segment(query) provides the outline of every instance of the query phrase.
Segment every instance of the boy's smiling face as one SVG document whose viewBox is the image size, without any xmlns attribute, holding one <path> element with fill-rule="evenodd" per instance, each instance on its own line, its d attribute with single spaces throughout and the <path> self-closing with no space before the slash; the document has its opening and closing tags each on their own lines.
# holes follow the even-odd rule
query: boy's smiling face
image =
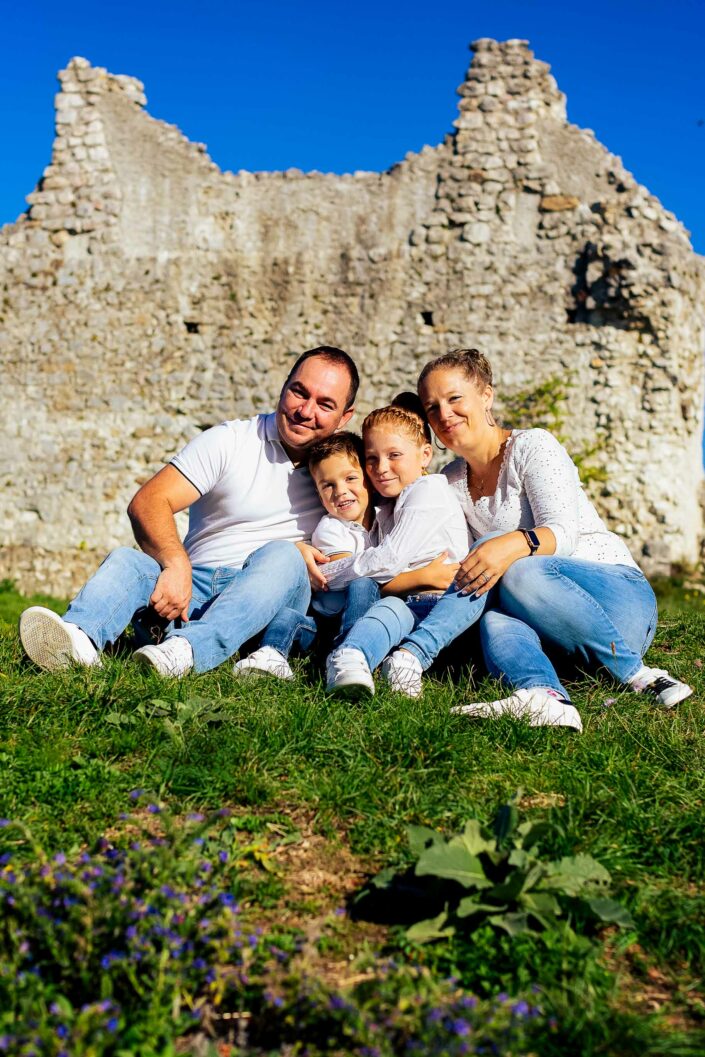
<svg viewBox="0 0 705 1057">
<path fill-rule="evenodd" d="M 367 482 L 361 466 L 344 453 L 338 453 L 326 457 L 310 470 L 315 483 L 322 503 L 329 514 L 342 520 L 363 524 L 370 505 L 370 497 Z"/>
</svg>

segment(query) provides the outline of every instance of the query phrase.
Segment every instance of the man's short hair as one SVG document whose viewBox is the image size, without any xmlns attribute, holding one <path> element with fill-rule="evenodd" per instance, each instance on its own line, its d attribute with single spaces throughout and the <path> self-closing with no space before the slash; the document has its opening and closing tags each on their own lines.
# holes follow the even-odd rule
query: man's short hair
<svg viewBox="0 0 705 1057">
<path fill-rule="evenodd" d="M 364 445 L 361 437 L 354 433 L 346 431 L 342 431 L 333 434 L 329 437 L 318 442 L 311 447 L 307 455 L 308 467 L 310 472 L 323 461 L 327 458 L 337 455 L 345 455 L 353 463 L 357 462 L 363 472 L 365 466 Z"/>
<path fill-rule="evenodd" d="M 360 383 L 358 370 L 355 363 L 350 355 L 339 348 L 328 346 L 320 346 L 306 351 L 299 356 L 291 368 L 283 385 L 287 385 L 300 366 L 308 359 L 314 357 L 320 357 L 329 363 L 344 367 L 349 375 L 350 381 L 345 410 L 349 409 L 354 403 Z"/>
</svg>

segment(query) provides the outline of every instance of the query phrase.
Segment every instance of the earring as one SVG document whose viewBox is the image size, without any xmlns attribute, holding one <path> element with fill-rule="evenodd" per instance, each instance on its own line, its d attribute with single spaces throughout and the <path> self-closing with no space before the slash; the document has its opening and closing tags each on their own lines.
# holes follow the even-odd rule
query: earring
<svg viewBox="0 0 705 1057">
<path fill-rule="evenodd" d="M 486 421 L 489 426 L 495 426 L 496 424 L 495 420 L 493 416 L 490 407 L 485 408 L 485 415 Z"/>
</svg>

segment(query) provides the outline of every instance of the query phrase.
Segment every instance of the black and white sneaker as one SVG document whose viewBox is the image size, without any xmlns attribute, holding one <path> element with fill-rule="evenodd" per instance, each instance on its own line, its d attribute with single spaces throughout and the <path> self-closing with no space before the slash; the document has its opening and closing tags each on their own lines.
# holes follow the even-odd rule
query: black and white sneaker
<svg viewBox="0 0 705 1057">
<path fill-rule="evenodd" d="M 692 695 L 693 691 L 688 685 L 672 677 L 666 670 L 649 668 L 644 666 L 627 683 L 634 692 L 648 694 L 660 705 L 669 709 Z"/>
</svg>

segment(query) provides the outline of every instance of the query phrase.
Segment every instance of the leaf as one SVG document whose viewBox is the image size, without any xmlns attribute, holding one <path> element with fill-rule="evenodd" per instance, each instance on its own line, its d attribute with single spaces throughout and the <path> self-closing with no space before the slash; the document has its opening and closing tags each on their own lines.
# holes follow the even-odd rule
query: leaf
<svg viewBox="0 0 705 1057">
<path fill-rule="evenodd" d="M 505 931 L 511 936 L 516 936 L 533 931 L 529 923 L 528 914 L 521 912 L 517 912 L 491 916 L 487 919 L 490 924 Z"/>
<path fill-rule="evenodd" d="M 458 905 L 455 912 L 458 918 L 462 918 L 469 917 L 477 913 L 481 913 L 485 912 L 494 914 L 505 911 L 508 907 L 495 904 L 489 904 L 478 902 L 473 896 L 469 896 L 462 899 Z"/>
<path fill-rule="evenodd" d="M 369 885 L 379 889 L 386 889 L 391 885 L 396 875 L 397 871 L 395 867 L 387 867 L 381 871 L 369 881 Z M 364 895 L 364 888 L 361 894 Z"/>
<path fill-rule="evenodd" d="M 417 876 L 433 876 L 455 881 L 466 887 L 484 888 L 491 887 L 492 882 L 486 878 L 480 860 L 469 852 L 461 837 L 457 837 L 446 843 L 435 844 L 425 850 L 418 859 L 415 870 Z"/>
<path fill-rule="evenodd" d="M 510 803 L 500 807 L 494 821 L 494 831 L 498 849 L 514 833 L 518 819 L 518 811 L 514 803 Z"/>
<path fill-rule="evenodd" d="M 443 910 L 437 917 L 421 921 L 409 927 L 406 932 L 407 939 L 413 942 L 420 943 L 425 943 L 433 940 L 450 937 L 454 935 L 455 929 L 451 926 L 443 928 L 448 917 L 447 911 Z"/>
<path fill-rule="evenodd" d="M 487 837 L 480 823 L 477 819 L 471 819 L 466 822 L 461 839 L 468 850 L 473 855 L 479 855 L 485 852 L 495 852 L 496 848 L 495 841 Z"/>
<path fill-rule="evenodd" d="M 627 928 L 634 928 L 635 924 L 628 910 L 615 900 L 605 897 L 597 897 L 586 900 L 587 904 L 594 915 L 601 921 L 615 924 L 620 927 Z"/>
<path fill-rule="evenodd" d="M 540 887 L 549 888 L 561 891 L 570 896 L 579 896 L 586 887 L 607 886 L 611 879 L 609 872 L 600 864 L 590 856 L 585 854 L 580 854 L 572 857 L 564 857 L 559 861 L 546 864 L 546 877 Z"/>
<path fill-rule="evenodd" d="M 416 857 L 420 856 L 429 846 L 445 843 L 442 835 L 429 827 L 417 825 L 411 825 L 407 827 L 407 835 L 411 852 Z"/>
<path fill-rule="evenodd" d="M 527 822 L 518 827 L 518 833 L 522 836 L 521 846 L 524 850 L 528 851 L 539 843 L 550 830 L 550 826 L 548 822 L 544 821 L 537 821 L 535 822 Z"/>
<path fill-rule="evenodd" d="M 110 712 L 104 718 L 105 722 L 118 727 L 129 724 L 131 722 L 131 718 L 124 714 L 116 712 Z"/>
<path fill-rule="evenodd" d="M 174 709 L 170 702 L 159 699 L 153 699 L 148 703 L 151 707 L 151 717 L 156 717 L 170 715 Z"/>
</svg>

